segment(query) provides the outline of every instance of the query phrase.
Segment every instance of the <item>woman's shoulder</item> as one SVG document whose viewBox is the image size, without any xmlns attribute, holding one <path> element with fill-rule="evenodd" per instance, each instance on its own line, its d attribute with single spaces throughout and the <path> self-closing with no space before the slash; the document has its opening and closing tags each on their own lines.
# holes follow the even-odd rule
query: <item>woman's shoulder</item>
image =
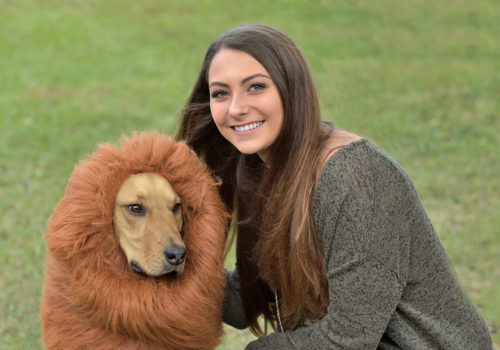
<svg viewBox="0 0 500 350">
<path fill-rule="evenodd" d="M 321 171 L 318 181 L 318 191 L 327 189 L 333 185 L 338 186 L 350 187 L 353 182 L 359 184 L 363 183 L 368 184 L 374 181 L 380 182 L 401 182 L 407 185 L 411 182 L 406 172 L 399 163 L 365 136 L 346 145 L 333 154 L 325 163 Z"/>
</svg>

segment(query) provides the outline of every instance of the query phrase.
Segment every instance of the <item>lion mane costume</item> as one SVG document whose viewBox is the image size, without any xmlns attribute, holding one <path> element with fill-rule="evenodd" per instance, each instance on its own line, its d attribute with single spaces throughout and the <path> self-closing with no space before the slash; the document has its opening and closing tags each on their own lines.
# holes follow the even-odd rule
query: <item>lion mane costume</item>
<svg viewBox="0 0 500 350">
<path fill-rule="evenodd" d="M 225 284 L 223 272 L 223 253 L 227 229 L 228 215 L 218 193 L 217 184 L 195 154 L 183 143 L 156 133 L 135 133 L 130 137 L 123 137 L 119 147 L 108 144 L 100 145 L 95 153 L 76 167 L 68 182 L 64 196 L 51 215 L 46 236 L 48 253 L 41 311 L 43 344 L 49 349 L 213 349 L 219 344 L 222 333 L 222 306 Z M 166 178 L 180 197 L 183 205 L 183 239 L 187 249 L 187 255 L 184 272 L 179 276 L 146 277 L 132 271 L 119 245 L 113 226 L 113 209 L 115 198 L 121 186 L 130 175 L 144 172 L 154 172 Z"/>
</svg>

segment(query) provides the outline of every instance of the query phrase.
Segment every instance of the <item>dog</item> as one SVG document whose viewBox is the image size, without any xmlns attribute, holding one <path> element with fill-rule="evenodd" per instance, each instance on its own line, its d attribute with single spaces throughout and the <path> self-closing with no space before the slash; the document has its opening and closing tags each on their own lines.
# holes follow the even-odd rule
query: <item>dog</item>
<svg viewBox="0 0 500 350">
<path fill-rule="evenodd" d="M 218 192 L 219 185 L 189 147 L 166 136 L 155 133 L 146 132 L 122 138 L 121 146 L 103 144 L 86 160 L 76 167 L 68 183 L 63 197 L 51 215 L 46 236 L 48 252 L 41 308 L 42 341 L 46 349 L 213 349 L 219 344 L 222 333 L 222 306 L 225 284 L 223 269 L 223 255 L 228 226 L 229 216 Z"/>
</svg>

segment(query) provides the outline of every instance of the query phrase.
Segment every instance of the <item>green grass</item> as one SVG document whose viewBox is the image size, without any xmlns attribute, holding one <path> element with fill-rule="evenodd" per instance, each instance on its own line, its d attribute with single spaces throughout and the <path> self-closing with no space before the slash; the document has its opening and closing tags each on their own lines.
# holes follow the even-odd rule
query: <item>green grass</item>
<svg viewBox="0 0 500 350">
<path fill-rule="evenodd" d="M 39 310 L 46 252 L 44 238 L 48 217 L 63 193 L 66 182 L 78 160 L 90 153 L 99 142 L 114 141 L 133 130 L 156 130 L 173 135 L 180 109 L 190 93 L 206 47 L 216 35 L 239 23 L 262 23 L 276 26 L 291 36 L 303 50 L 312 68 L 320 95 L 324 116 L 373 140 L 401 163 L 411 176 L 464 285 L 476 302 L 491 328 L 496 346 L 500 348 L 500 215 L 499 185 L 500 79 L 500 4 L 495 0 L 333 1 L 240 1 L 80 0 L 68 1 L 0 0 L 0 265 L 0 349 L 41 349 Z M 227 327 L 227 335 L 219 349 L 243 348 L 251 336 Z"/>
</svg>

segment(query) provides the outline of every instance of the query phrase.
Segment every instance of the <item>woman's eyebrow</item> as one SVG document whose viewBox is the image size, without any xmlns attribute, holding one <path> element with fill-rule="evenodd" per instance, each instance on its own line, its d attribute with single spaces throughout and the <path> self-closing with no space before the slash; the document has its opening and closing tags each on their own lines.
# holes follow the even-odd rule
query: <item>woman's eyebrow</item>
<svg viewBox="0 0 500 350">
<path fill-rule="evenodd" d="M 243 79 L 240 84 L 242 85 L 251 80 L 257 77 L 263 77 L 271 80 L 271 78 L 264 74 L 258 73 L 249 76 Z M 229 87 L 229 85 L 225 83 L 217 81 L 214 81 L 209 84 L 209 88 L 213 86 L 216 86 Z"/>
<path fill-rule="evenodd" d="M 228 87 L 230 86 L 228 84 L 216 81 L 214 81 L 209 84 L 209 88 L 213 86 L 217 86 Z"/>
<path fill-rule="evenodd" d="M 245 83 L 254 78 L 259 77 L 263 77 L 268 79 L 272 79 L 270 77 L 264 74 L 259 73 L 248 76 L 241 81 L 241 85 L 245 84 Z"/>
</svg>

